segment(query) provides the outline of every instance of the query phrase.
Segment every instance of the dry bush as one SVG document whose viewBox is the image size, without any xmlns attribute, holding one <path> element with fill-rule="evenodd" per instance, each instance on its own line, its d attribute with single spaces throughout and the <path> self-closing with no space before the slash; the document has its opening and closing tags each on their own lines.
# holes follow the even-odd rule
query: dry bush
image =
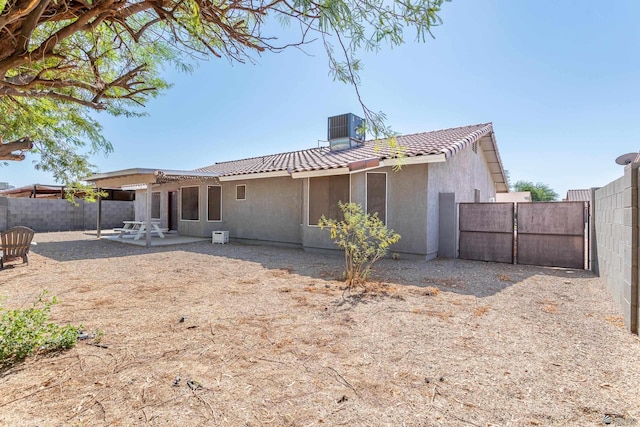
<svg viewBox="0 0 640 427">
<path fill-rule="evenodd" d="M 479 317 L 480 317 L 485 314 L 489 311 L 489 307 L 487 306 L 480 306 L 476 308 L 474 312 L 474 316 Z"/>
<path fill-rule="evenodd" d="M 422 284 L 433 286 L 455 288 L 460 287 L 464 284 L 460 280 L 453 278 L 434 278 L 426 277 L 421 280 Z"/>
<path fill-rule="evenodd" d="M 624 322 L 622 317 L 620 316 L 615 316 L 609 315 L 605 317 L 605 320 L 615 326 L 620 328 L 624 327 Z"/>
<path fill-rule="evenodd" d="M 422 289 L 422 294 L 426 296 L 437 296 L 439 292 L 439 288 L 433 287 L 434 286 L 429 286 Z"/>
<path fill-rule="evenodd" d="M 540 304 L 542 304 L 542 311 L 547 312 L 545 313 L 553 314 L 558 313 L 558 304 L 552 301 L 544 301 Z"/>
<path fill-rule="evenodd" d="M 506 282 L 514 282 L 514 281 L 509 275 L 505 274 L 498 274 L 497 277 L 499 281 Z"/>
</svg>

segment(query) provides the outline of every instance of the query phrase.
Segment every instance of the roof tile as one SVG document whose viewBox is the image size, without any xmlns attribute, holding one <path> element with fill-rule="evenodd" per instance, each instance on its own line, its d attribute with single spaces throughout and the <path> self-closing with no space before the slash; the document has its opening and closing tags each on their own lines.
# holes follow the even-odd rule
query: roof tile
<svg viewBox="0 0 640 427">
<path fill-rule="evenodd" d="M 233 161 L 222 162 L 196 169 L 196 171 L 218 173 L 222 176 L 228 176 L 280 171 L 298 172 L 347 167 L 349 163 L 360 160 L 375 158 L 382 160 L 395 157 L 395 151 L 381 140 L 371 140 L 359 146 L 338 151 L 332 151 L 327 147 L 314 148 L 305 150 L 269 155 Z M 407 157 L 438 155 L 443 154 L 448 157 L 493 131 L 492 123 L 486 123 L 455 128 L 398 136 L 396 141 Z"/>
</svg>

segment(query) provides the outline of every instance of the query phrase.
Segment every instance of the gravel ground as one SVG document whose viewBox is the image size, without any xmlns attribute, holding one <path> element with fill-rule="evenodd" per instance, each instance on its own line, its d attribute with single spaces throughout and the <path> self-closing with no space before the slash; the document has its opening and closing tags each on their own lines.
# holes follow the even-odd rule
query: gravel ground
<svg viewBox="0 0 640 427">
<path fill-rule="evenodd" d="M 264 246 L 194 244 L 148 249 L 95 239 L 91 232 L 37 233 L 30 266 L 19 264 L 0 272 L 0 290 L 5 308 L 27 307 L 44 288 L 62 301 L 52 309 L 52 319 L 59 323 L 82 324 L 87 332 L 102 332 L 101 347 L 81 341 L 76 348 L 56 355 L 42 355 L 0 372 L 0 425 L 41 426 L 93 425 L 368 426 L 545 426 L 638 425 L 640 421 L 640 339 L 624 331 L 620 315 L 597 277 L 583 271 L 453 260 L 419 261 L 385 260 L 378 264 L 368 292 L 345 293 L 340 280 L 343 258 Z"/>
</svg>

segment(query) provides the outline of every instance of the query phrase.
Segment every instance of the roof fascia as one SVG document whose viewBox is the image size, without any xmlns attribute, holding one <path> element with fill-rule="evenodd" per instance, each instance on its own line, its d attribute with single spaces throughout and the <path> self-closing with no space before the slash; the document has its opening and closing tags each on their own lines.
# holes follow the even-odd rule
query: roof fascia
<svg viewBox="0 0 640 427">
<path fill-rule="evenodd" d="M 163 170 L 143 168 L 134 168 L 92 175 L 84 180 L 93 183 L 97 187 L 124 187 L 136 188 L 144 186 L 148 184 L 156 184 L 159 177 L 175 177 L 212 178 L 216 177 L 220 174 L 209 172 L 171 170 Z"/>
<path fill-rule="evenodd" d="M 119 170 L 110 172 L 102 173 L 95 174 L 89 177 L 84 179 L 84 181 L 95 182 L 102 180 L 113 178 L 118 178 L 127 176 L 140 175 L 153 175 L 156 169 L 139 168 L 130 168 L 132 169 Z"/>
<path fill-rule="evenodd" d="M 283 177 L 287 177 L 291 175 L 286 171 L 274 171 L 272 172 L 254 173 L 237 175 L 223 176 L 218 177 L 219 181 L 223 182 L 230 181 L 235 181 L 257 179 L 261 179 Z"/>
<path fill-rule="evenodd" d="M 492 147 L 491 147 L 494 152 L 500 171 L 499 181 L 495 179 L 495 174 L 492 173 L 496 187 L 496 192 L 510 192 L 507 182 L 506 175 L 504 169 L 498 149 L 497 140 L 496 142 L 495 133 L 492 128 L 490 135 L 490 139 Z"/>
<path fill-rule="evenodd" d="M 445 154 L 433 154 L 429 155 L 424 155 L 408 157 L 404 157 L 389 159 L 384 159 L 384 166 L 400 166 L 416 164 L 422 164 L 437 163 L 446 162 L 447 158 Z"/>
<path fill-rule="evenodd" d="M 311 177 L 317 177 L 339 175 L 345 175 L 350 173 L 349 167 L 340 167 L 342 168 L 337 168 L 316 170 L 300 172 L 295 172 L 291 174 L 291 177 L 295 179 Z"/>
<path fill-rule="evenodd" d="M 212 172 L 196 171 L 171 170 L 170 170 L 155 170 L 153 175 L 160 176 L 183 177 L 206 178 L 214 178 L 219 176 L 219 173 Z"/>
</svg>

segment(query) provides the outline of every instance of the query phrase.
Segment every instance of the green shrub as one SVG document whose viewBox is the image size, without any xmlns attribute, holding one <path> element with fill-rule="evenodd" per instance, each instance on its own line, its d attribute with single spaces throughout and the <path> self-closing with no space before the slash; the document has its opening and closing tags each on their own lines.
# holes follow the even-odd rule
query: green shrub
<svg viewBox="0 0 640 427">
<path fill-rule="evenodd" d="M 382 221 L 378 218 L 377 213 L 372 215 L 364 213 L 361 205 L 354 203 L 343 203 L 339 202 L 339 206 L 343 213 L 345 220 L 339 221 L 332 219 L 328 219 L 322 216 L 319 222 L 319 227 L 329 229 L 331 237 L 341 250 L 345 250 L 345 277 L 348 287 L 365 283 L 370 272 L 372 265 L 387 254 L 390 246 L 398 241 L 401 236 L 393 231 L 388 229 Z"/>
<path fill-rule="evenodd" d="M 71 348 L 76 345 L 79 328 L 69 325 L 61 326 L 48 322 L 49 314 L 52 306 L 58 302 L 54 296 L 49 300 L 44 300 L 48 292 L 41 293 L 31 308 L 24 309 L 6 310 L 0 305 L 0 366 L 13 364 L 22 360 L 36 351 L 43 352 L 53 351 Z"/>
</svg>

